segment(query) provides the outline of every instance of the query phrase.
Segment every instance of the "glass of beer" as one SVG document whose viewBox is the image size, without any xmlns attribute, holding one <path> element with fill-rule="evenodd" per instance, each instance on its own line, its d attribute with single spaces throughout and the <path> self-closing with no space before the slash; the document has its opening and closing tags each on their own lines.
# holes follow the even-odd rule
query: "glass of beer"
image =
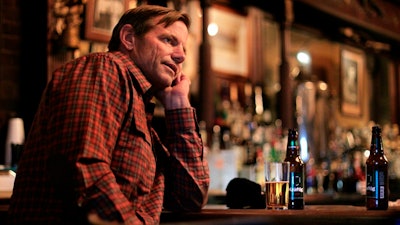
<svg viewBox="0 0 400 225">
<path fill-rule="evenodd" d="M 266 193 L 265 191 L 266 199 L 266 205 L 267 209 L 278 209 L 282 210 L 284 209 L 288 209 L 289 191 L 289 184 L 290 166 L 290 162 L 265 162 L 265 171 Z"/>
</svg>

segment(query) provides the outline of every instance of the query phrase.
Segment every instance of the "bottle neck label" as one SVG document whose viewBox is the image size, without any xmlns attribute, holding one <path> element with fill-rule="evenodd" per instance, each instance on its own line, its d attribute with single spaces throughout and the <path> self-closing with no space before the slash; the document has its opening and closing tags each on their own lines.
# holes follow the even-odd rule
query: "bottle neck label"
<svg viewBox="0 0 400 225">
<path fill-rule="evenodd" d="M 297 146 L 288 146 L 287 149 L 287 155 L 297 156 L 298 154 L 298 150 Z"/>
</svg>

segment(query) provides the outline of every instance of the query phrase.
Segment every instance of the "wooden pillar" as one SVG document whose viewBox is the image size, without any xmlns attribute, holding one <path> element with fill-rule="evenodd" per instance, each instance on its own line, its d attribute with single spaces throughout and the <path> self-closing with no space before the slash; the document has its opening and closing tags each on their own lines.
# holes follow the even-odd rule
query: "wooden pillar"
<svg viewBox="0 0 400 225">
<path fill-rule="evenodd" d="M 400 125 L 400 115 L 399 117 L 400 109 L 400 62 L 400 58 L 396 58 L 396 60 L 394 60 L 394 70 L 393 74 L 390 78 L 390 84 L 392 84 L 392 90 L 390 94 L 391 104 L 391 122 Z"/>
<path fill-rule="evenodd" d="M 291 31 L 291 25 L 293 21 L 293 4 L 292 0 L 282 0 L 282 15 L 280 23 L 281 41 L 281 54 L 280 77 L 280 81 L 281 89 L 278 96 L 278 116 L 282 120 L 282 124 L 283 128 L 291 128 L 295 126 L 294 119 L 293 91 L 293 81 L 290 75 L 290 66 L 288 58 L 290 53 Z"/>
<path fill-rule="evenodd" d="M 209 23 L 208 14 L 210 4 L 209 0 L 201 0 L 202 16 L 202 43 L 200 47 L 200 101 L 199 105 L 200 117 L 199 119 L 206 122 L 206 128 L 209 134 L 211 133 L 212 127 L 214 123 L 215 111 L 214 101 L 215 95 L 214 87 L 215 83 L 215 78 L 211 71 L 211 49 L 208 35 L 207 31 L 207 27 Z"/>
<path fill-rule="evenodd" d="M 249 40 L 248 49 L 251 49 L 249 56 L 249 78 L 251 82 L 256 85 L 263 85 L 264 77 L 263 79 L 264 74 L 263 70 L 264 62 L 264 56 L 262 38 L 262 24 L 264 15 L 263 11 L 255 7 L 249 7 L 248 12 L 248 28 Z"/>
</svg>

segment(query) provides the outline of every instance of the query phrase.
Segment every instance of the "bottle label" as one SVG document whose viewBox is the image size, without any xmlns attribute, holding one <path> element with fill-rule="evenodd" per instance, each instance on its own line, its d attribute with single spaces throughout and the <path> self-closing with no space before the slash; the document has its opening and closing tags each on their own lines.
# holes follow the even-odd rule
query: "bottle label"
<svg viewBox="0 0 400 225">
<path fill-rule="evenodd" d="M 385 192 L 386 190 L 385 185 L 386 175 L 384 171 L 376 170 L 371 171 L 373 172 L 367 173 L 366 182 L 367 180 L 366 189 L 366 196 L 367 198 L 380 199 L 384 199 L 387 193 Z"/>
<path fill-rule="evenodd" d="M 303 199 L 304 188 L 303 181 L 303 177 L 302 173 L 295 172 L 291 172 L 290 175 L 290 180 L 289 185 L 290 183 L 289 192 L 289 199 L 293 200 L 294 199 Z"/>
<path fill-rule="evenodd" d="M 297 146 L 293 146 L 295 145 L 291 146 L 291 145 L 286 148 L 289 150 L 297 150 Z"/>
</svg>

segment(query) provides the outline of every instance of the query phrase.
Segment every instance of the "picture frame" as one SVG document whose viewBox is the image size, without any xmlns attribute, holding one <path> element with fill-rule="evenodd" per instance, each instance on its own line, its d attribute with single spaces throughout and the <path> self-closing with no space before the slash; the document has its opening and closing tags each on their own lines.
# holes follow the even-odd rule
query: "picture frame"
<svg viewBox="0 0 400 225">
<path fill-rule="evenodd" d="M 209 20 L 210 24 L 216 24 L 218 27 L 218 33 L 214 36 L 209 36 L 211 51 L 211 69 L 215 72 L 227 75 L 234 75 L 248 77 L 248 62 L 247 29 L 247 21 L 246 16 L 244 16 L 231 10 L 216 6 L 214 6 L 209 8 Z"/>
<path fill-rule="evenodd" d="M 365 62 L 363 55 L 360 52 L 353 49 L 343 48 L 341 51 L 341 57 L 340 66 L 341 64 L 340 94 L 341 110 L 344 115 L 356 117 L 361 117 L 362 113 L 363 86 Z"/>
<path fill-rule="evenodd" d="M 135 7 L 136 0 L 87 0 L 86 6 L 85 21 L 85 38 L 92 41 L 104 42 L 108 42 L 110 40 L 114 26 L 116 25 L 118 21 L 125 11 L 129 8 Z"/>
</svg>

